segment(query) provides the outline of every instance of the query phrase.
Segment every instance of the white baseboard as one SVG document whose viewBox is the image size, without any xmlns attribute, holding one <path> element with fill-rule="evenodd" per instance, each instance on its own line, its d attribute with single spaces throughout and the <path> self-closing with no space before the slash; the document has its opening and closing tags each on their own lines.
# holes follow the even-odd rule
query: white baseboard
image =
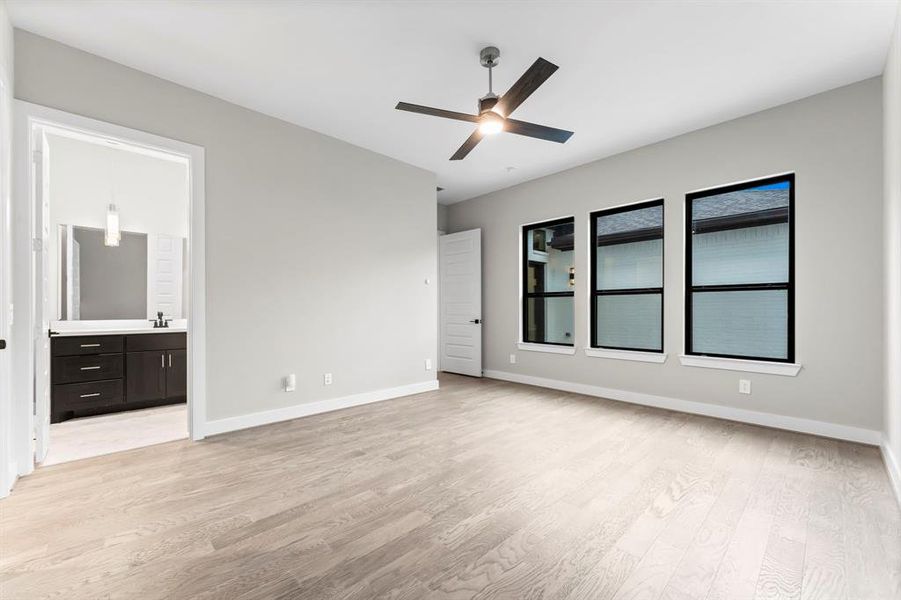
<svg viewBox="0 0 901 600">
<path fill-rule="evenodd" d="M 484 370 L 485 377 L 581 394 L 659 408 L 741 422 L 878 446 L 882 440 L 881 432 L 862 428 L 730 407 L 603 387 L 493 370 Z"/>
<path fill-rule="evenodd" d="M 209 436 L 308 416 L 380 401 L 426 392 L 436 390 L 440 387 L 437 380 L 423 382 L 324 400 L 296 405 L 288 407 L 211 421 L 207 421 L 204 428 L 204 434 Z"/>
<path fill-rule="evenodd" d="M 882 452 L 883 458 L 896 499 L 901 507 L 901 463 L 899 463 L 890 446 L 887 437 L 884 437 L 880 447 Z"/>
<path fill-rule="evenodd" d="M 0 499 L 7 497 L 11 492 L 15 484 L 18 477 L 16 463 L 11 461 L 7 466 L 7 472 L 0 483 Z"/>
</svg>

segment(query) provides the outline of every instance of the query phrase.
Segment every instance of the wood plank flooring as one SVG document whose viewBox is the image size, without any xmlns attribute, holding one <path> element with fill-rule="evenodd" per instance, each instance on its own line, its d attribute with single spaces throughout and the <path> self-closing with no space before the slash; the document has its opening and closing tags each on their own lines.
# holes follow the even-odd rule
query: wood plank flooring
<svg viewBox="0 0 901 600">
<path fill-rule="evenodd" d="M 67 599 L 330 599 L 334 598 L 701 599 L 786 598 L 836 600 L 896 600 L 901 597 L 901 517 L 876 448 L 496 381 L 443 376 L 438 391 L 220 436 L 198 443 L 180 441 L 41 469 L 20 481 L 11 496 L 0 503 L 0 598 L 6 600 Z"/>
</svg>

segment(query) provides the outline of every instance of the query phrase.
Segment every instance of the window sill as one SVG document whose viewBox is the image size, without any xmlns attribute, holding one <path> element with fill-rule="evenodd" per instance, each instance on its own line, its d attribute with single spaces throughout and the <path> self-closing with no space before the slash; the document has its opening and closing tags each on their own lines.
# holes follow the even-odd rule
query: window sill
<svg viewBox="0 0 901 600">
<path fill-rule="evenodd" d="M 768 374 L 795 377 L 803 366 L 798 363 L 786 363 L 726 358 L 688 355 L 680 355 L 680 361 L 683 366 L 697 367 Z"/>
<path fill-rule="evenodd" d="M 526 343 L 518 342 L 518 349 L 525 351 L 549 353 L 555 354 L 574 355 L 576 349 L 572 346 L 562 346 L 547 344 Z"/>
<path fill-rule="evenodd" d="M 593 357 L 653 363 L 664 363 L 667 357 L 667 353 L 606 349 L 603 348 L 584 348 L 585 356 Z"/>
</svg>

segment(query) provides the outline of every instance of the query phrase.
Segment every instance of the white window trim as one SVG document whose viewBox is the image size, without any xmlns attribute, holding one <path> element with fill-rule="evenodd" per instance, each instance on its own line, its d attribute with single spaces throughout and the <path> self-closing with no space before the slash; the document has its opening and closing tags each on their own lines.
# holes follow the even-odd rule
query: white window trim
<svg viewBox="0 0 901 600">
<path fill-rule="evenodd" d="M 519 342 L 517 347 L 521 350 L 526 351 L 548 353 L 554 354 L 575 355 L 575 346 L 562 346 L 547 344 L 540 344 Z"/>
<path fill-rule="evenodd" d="M 687 355 L 680 355 L 680 361 L 683 366 L 707 368 L 778 375 L 796 377 L 803 365 L 799 363 L 785 363 L 766 361 Z"/>
<path fill-rule="evenodd" d="M 615 349 L 597 348 L 584 348 L 585 355 L 589 357 L 613 359 L 662 364 L 667 360 L 667 353 L 641 351 L 619 350 Z"/>
</svg>

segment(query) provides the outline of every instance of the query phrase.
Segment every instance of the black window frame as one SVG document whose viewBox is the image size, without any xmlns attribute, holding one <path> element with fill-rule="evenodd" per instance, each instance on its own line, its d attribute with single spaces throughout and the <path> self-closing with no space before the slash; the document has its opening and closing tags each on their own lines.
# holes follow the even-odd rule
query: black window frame
<svg viewBox="0 0 901 600">
<path fill-rule="evenodd" d="M 779 363 L 795 363 L 795 238 L 794 234 L 795 214 L 795 173 L 788 173 L 704 190 L 686 194 L 685 221 L 685 355 Z M 789 202 L 787 213 L 789 238 L 788 243 L 788 282 L 773 283 L 706 285 L 692 286 L 692 237 L 695 232 L 692 227 L 692 202 L 697 199 L 785 182 L 789 182 Z M 760 291 L 763 290 L 787 290 L 787 335 L 786 358 L 760 357 L 755 356 L 697 352 L 692 349 L 692 300 L 694 292 Z M 721 217 L 716 224 L 706 227 L 703 232 L 719 231 L 731 229 L 742 229 L 754 226 L 747 217 L 738 218 Z M 781 208 L 759 212 L 754 221 L 757 226 L 782 222 L 784 212 Z"/>
<path fill-rule="evenodd" d="M 591 212 L 589 216 L 591 245 L 590 250 L 590 348 L 653 353 L 660 354 L 664 353 L 664 338 L 665 326 L 664 313 L 665 295 L 664 291 L 665 277 L 665 242 L 661 244 L 661 287 L 643 288 L 627 288 L 598 291 L 597 286 L 597 250 L 599 246 L 655 240 L 656 239 L 665 240 L 665 204 L 663 198 L 651 200 Z M 661 332 L 659 349 L 654 349 L 599 345 L 597 338 L 597 305 L 598 297 L 606 295 L 640 295 L 642 294 L 659 294 L 661 299 L 660 306 L 660 320 Z M 639 230 L 608 236 L 610 239 L 601 244 L 597 235 L 597 223 L 600 218 L 622 213 L 649 208 L 659 206 L 662 210 L 662 223 L 658 230 Z"/>
<path fill-rule="evenodd" d="M 521 226 L 521 234 L 522 240 L 521 247 L 522 251 L 521 264 L 521 283 L 522 301 L 521 306 L 520 339 L 522 343 L 566 347 L 575 347 L 575 331 L 573 331 L 573 341 L 568 343 L 541 341 L 531 341 L 527 339 L 528 323 L 528 300 L 536 298 L 567 297 L 573 298 L 575 304 L 575 290 L 560 292 L 529 292 L 528 287 L 529 247 L 529 231 L 536 229 L 542 229 L 570 223 L 573 225 L 573 233 L 575 237 L 575 216 L 570 216 Z"/>
</svg>

